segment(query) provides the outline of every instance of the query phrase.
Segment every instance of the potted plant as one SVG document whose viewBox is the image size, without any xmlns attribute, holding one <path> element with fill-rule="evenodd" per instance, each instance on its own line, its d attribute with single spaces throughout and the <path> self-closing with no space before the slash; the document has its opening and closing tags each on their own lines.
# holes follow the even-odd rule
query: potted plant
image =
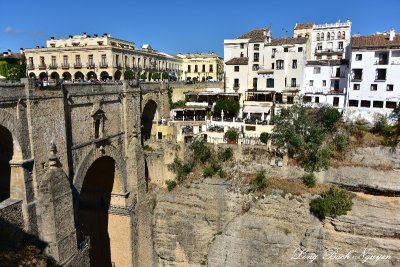
<svg viewBox="0 0 400 267">
<path fill-rule="evenodd" d="M 236 130 L 232 129 L 230 129 L 225 132 L 224 137 L 225 138 L 227 139 L 228 144 L 236 144 L 237 142 L 238 136 L 239 138 L 239 134 Z"/>
</svg>

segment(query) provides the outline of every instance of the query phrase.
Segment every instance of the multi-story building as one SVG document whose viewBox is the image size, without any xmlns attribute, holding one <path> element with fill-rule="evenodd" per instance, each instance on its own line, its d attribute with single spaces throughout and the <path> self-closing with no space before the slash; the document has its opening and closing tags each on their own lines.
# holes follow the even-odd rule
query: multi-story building
<svg viewBox="0 0 400 267">
<path fill-rule="evenodd" d="M 214 53 L 192 53 L 188 54 L 179 54 L 176 56 L 182 59 L 183 80 L 207 81 L 209 80 L 216 81 L 221 81 L 223 78 L 223 59 L 219 56 Z"/>
<path fill-rule="evenodd" d="M 168 72 L 168 74 L 176 77 L 181 76 L 181 59 L 161 53 L 159 53 L 152 49 L 150 45 L 145 45 L 139 50 L 135 48 L 135 43 L 114 38 L 107 34 L 100 36 L 96 35 L 90 36 L 85 33 L 81 35 L 70 36 L 66 39 L 56 39 L 53 37 L 47 41 L 46 47 L 38 47 L 25 50 L 28 74 L 31 77 L 37 77 L 42 80 L 48 78 L 70 80 L 111 79 L 118 80 L 122 79 L 127 71 L 131 71 L 139 78 L 144 72 L 146 77 L 150 80 L 150 73 L 163 72 Z"/>
<path fill-rule="evenodd" d="M 395 33 L 394 29 L 391 29 L 389 33 L 379 33 L 369 36 L 356 36 L 352 37 L 351 46 L 351 73 L 348 100 L 347 116 L 351 121 L 359 118 L 373 123 L 376 114 L 389 115 L 394 108 L 399 105 L 400 99 L 400 36 Z"/>
<path fill-rule="evenodd" d="M 243 96 L 246 91 L 257 87 L 257 84 L 252 84 L 257 81 L 253 79 L 258 77 L 257 71 L 264 61 L 262 52 L 265 44 L 269 43 L 271 40 L 271 31 L 267 28 L 263 28 L 259 29 L 255 29 L 238 37 L 235 39 L 228 39 L 224 40 L 224 56 L 226 79 L 225 77 L 226 87 L 226 92 L 237 92 Z"/>
<path fill-rule="evenodd" d="M 338 108 L 339 112 L 343 110 L 346 100 L 346 92 L 348 85 L 349 59 L 350 51 L 349 47 L 350 43 L 351 23 L 348 19 L 346 22 L 326 23 L 322 24 L 306 23 L 296 24 L 294 31 L 294 36 L 310 36 L 307 47 L 307 63 L 305 69 L 304 83 L 302 84 L 300 93 L 302 97 L 303 102 L 309 103 L 313 106 L 328 105 Z"/>
</svg>

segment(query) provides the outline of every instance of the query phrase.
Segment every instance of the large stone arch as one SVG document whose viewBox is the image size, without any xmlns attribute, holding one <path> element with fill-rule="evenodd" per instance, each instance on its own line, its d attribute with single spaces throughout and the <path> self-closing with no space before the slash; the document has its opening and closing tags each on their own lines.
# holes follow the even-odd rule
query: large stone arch
<svg viewBox="0 0 400 267">
<path fill-rule="evenodd" d="M 159 101 L 153 99 L 155 98 L 150 98 L 145 99 L 144 97 L 142 104 L 141 123 L 141 131 L 143 140 L 146 140 L 150 138 L 152 131 L 153 127 L 153 123 L 158 121 L 160 118 L 159 119 L 160 110 Z"/>
<path fill-rule="evenodd" d="M 73 182 L 74 187 L 80 194 L 82 187 L 86 174 L 90 167 L 99 158 L 107 156 L 112 158 L 115 162 L 116 168 L 120 173 L 120 179 L 122 180 L 116 182 L 119 182 L 121 187 L 120 192 L 122 193 L 127 191 L 126 180 L 126 165 L 122 157 L 121 151 L 113 146 L 109 145 L 101 149 L 99 148 L 94 148 L 88 153 L 84 156 L 82 161 L 79 163 L 74 175 Z"/>
<path fill-rule="evenodd" d="M 28 156 L 28 152 L 23 145 L 24 143 L 20 136 L 18 128 L 19 124 L 15 118 L 12 114 L 4 110 L 0 110 L 0 125 L 1 125 L 6 128 L 11 132 L 13 138 L 18 144 L 22 154 L 22 159 L 26 159 L 30 156 Z"/>
</svg>

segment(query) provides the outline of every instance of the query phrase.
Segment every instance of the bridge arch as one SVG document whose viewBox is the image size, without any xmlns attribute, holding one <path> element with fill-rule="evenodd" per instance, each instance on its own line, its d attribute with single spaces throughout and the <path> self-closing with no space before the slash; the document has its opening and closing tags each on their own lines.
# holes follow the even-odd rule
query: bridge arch
<svg viewBox="0 0 400 267">
<path fill-rule="evenodd" d="M 141 118 L 141 127 L 142 139 L 145 140 L 149 140 L 152 133 L 153 124 L 158 122 L 158 113 L 159 115 L 158 108 L 159 106 L 157 102 L 152 99 L 148 99 L 145 103 L 143 107 Z"/>
</svg>

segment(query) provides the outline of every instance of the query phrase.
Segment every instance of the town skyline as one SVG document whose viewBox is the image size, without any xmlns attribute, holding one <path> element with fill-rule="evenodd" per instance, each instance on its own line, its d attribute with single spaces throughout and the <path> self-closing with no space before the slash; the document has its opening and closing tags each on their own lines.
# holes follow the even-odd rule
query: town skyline
<svg viewBox="0 0 400 267">
<path fill-rule="evenodd" d="M 385 5 L 392 7 L 382 12 L 376 12 L 373 5 L 362 5 L 360 1 L 353 2 L 333 12 L 325 12 L 333 8 L 314 1 L 308 1 L 307 5 L 293 1 L 270 4 L 259 1 L 253 1 L 252 5 L 248 5 L 239 7 L 225 1 L 215 3 L 209 0 L 203 1 L 201 5 L 189 4 L 184 6 L 177 2 L 168 4 L 158 1 L 153 1 L 154 6 L 161 6 L 147 12 L 137 12 L 134 3 L 122 2 L 123 10 L 111 14 L 108 7 L 98 7 L 94 1 L 90 0 L 83 7 L 77 0 L 71 0 L 69 5 L 78 7 L 78 14 L 75 9 L 53 5 L 49 6 L 45 1 L 35 1 L 40 8 L 40 13 L 34 12 L 20 11 L 21 16 L 17 16 L 11 12 L 6 12 L 0 19 L 0 50 L 5 51 L 9 49 L 15 52 L 22 48 L 30 48 L 46 45 L 46 40 L 53 36 L 57 38 L 66 38 L 70 35 L 78 35 L 84 32 L 91 34 L 99 34 L 108 33 L 114 37 L 134 42 L 138 49 L 144 44 L 150 44 L 154 49 L 171 54 L 206 52 L 214 52 L 223 57 L 223 40 L 234 38 L 255 28 L 270 28 L 273 38 L 292 36 L 296 22 L 313 22 L 317 24 L 330 23 L 350 19 L 352 23 L 352 34 L 368 35 L 378 32 L 388 31 L 392 26 L 396 31 L 400 30 L 400 19 L 395 13 L 400 7 L 400 2 L 395 0 L 385 1 Z M 8 10 L 18 10 L 21 6 L 21 1 L 17 3 L 8 3 Z M 104 15 L 108 19 L 100 19 Z M 39 13 L 42 19 L 37 19 Z M 285 12 L 279 12 L 285 8 Z"/>
</svg>

